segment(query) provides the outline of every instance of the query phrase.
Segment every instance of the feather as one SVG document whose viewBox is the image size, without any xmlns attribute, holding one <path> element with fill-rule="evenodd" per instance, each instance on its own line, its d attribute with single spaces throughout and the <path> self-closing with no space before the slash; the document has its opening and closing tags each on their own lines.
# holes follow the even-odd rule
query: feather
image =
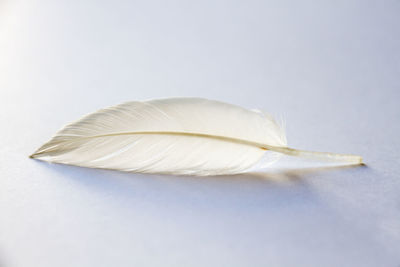
<svg viewBox="0 0 400 267">
<path fill-rule="evenodd" d="M 46 161 L 95 168 L 102 168 L 144 173 L 159 173 L 185 175 L 216 175 L 241 173 L 253 166 L 268 152 L 269 157 L 265 164 L 271 164 L 278 159 L 277 154 L 286 154 L 294 156 L 341 161 L 352 164 L 361 164 L 363 159 L 359 156 L 318 152 L 301 151 L 287 147 L 285 132 L 270 115 L 259 111 L 245 109 L 231 104 L 199 98 L 171 98 L 138 102 L 129 102 L 97 111 L 65 126 L 53 138 L 38 149 L 31 157 Z"/>
</svg>

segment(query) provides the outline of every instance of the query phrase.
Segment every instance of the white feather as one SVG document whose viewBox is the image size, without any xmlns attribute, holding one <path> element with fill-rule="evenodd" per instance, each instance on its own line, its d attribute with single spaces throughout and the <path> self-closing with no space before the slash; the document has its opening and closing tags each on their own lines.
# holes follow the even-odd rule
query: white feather
<svg viewBox="0 0 400 267">
<path fill-rule="evenodd" d="M 351 155 L 328 154 L 317 152 L 307 152 L 295 150 L 286 147 L 287 143 L 284 131 L 270 115 L 257 111 L 249 110 L 233 105 L 211 100 L 196 98 L 173 98 L 140 102 L 130 102 L 100 110 L 64 127 L 52 139 L 37 150 L 31 157 L 53 162 L 96 168 L 103 168 L 146 173 L 160 173 L 189 175 L 209 175 L 232 174 L 244 172 L 257 163 L 265 153 L 275 153 L 267 150 L 293 155 L 298 155 L 312 157 L 339 159 L 350 161 L 355 159 L 343 159 L 343 157 L 356 157 Z M 267 163 L 275 161 L 277 157 L 273 157 Z"/>
</svg>

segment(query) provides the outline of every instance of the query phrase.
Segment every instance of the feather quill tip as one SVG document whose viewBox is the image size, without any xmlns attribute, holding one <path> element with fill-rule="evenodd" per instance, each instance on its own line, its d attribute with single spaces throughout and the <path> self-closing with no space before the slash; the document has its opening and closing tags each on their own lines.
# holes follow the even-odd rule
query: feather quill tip
<svg viewBox="0 0 400 267">
<path fill-rule="evenodd" d="M 354 155 L 347 155 L 349 156 L 345 157 L 345 161 L 349 162 L 350 164 L 359 165 L 366 165 L 363 162 L 363 158 L 362 156 Z"/>
<path fill-rule="evenodd" d="M 351 165 L 365 165 L 363 161 L 363 158 L 361 156 L 355 155 L 348 155 L 351 156 L 346 159 L 344 159 L 344 162 L 348 162 Z"/>
</svg>

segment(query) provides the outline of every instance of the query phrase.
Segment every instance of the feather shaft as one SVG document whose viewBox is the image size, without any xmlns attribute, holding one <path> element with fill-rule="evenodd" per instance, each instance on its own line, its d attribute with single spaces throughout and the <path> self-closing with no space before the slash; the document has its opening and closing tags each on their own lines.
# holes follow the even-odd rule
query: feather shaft
<svg viewBox="0 0 400 267">
<path fill-rule="evenodd" d="M 350 154 L 342 154 L 327 152 L 320 152 L 301 150 L 291 148 L 287 147 L 278 147 L 265 145 L 265 148 L 270 150 L 276 152 L 282 153 L 291 156 L 299 157 L 316 160 L 332 161 L 339 162 L 343 162 L 351 164 L 363 164 L 363 160 L 361 156 Z"/>
<path fill-rule="evenodd" d="M 74 139 L 88 139 L 104 137 L 110 136 L 133 135 L 163 135 L 180 136 L 195 137 L 215 139 L 217 140 L 234 143 L 257 147 L 264 150 L 268 150 L 285 154 L 290 156 L 299 157 L 310 159 L 330 161 L 345 162 L 352 164 L 362 164 L 363 162 L 362 157 L 357 155 L 347 154 L 342 154 L 326 152 L 320 152 L 301 150 L 285 147 L 272 146 L 267 144 L 264 144 L 247 140 L 239 139 L 225 136 L 221 136 L 208 134 L 185 132 L 157 131 L 140 131 L 136 132 L 127 132 L 113 133 L 101 135 L 80 137 Z M 52 151 L 51 148 L 43 151 L 39 150 L 29 156 L 32 158 L 36 158 Z"/>
</svg>

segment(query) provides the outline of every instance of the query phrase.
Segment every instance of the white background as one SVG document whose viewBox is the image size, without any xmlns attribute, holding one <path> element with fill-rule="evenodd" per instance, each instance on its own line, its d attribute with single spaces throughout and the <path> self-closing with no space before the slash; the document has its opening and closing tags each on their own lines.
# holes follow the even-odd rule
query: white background
<svg viewBox="0 0 400 267">
<path fill-rule="evenodd" d="M 400 266 L 400 261 L 400 17 L 400 0 L 364 1 L 136 1 L 0 0 L 0 266 L 12 267 L 33 266 L 49 267 L 84 266 Z M 173 96 L 200 96 L 264 110 L 285 118 L 289 144 L 293 147 L 314 150 L 360 154 L 364 156 L 367 168 L 287 168 L 282 171 L 259 175 L 249 174 L 237 176 L 200 178 L 134 174 L 50 164 L 29 159 L 28 155 L 45 142 L 63 125 L 100 108 L 131 100 L 141 100 Z M 283 158 L 280 164 L 284 166 L 290 160 Z"/>
</svg>

